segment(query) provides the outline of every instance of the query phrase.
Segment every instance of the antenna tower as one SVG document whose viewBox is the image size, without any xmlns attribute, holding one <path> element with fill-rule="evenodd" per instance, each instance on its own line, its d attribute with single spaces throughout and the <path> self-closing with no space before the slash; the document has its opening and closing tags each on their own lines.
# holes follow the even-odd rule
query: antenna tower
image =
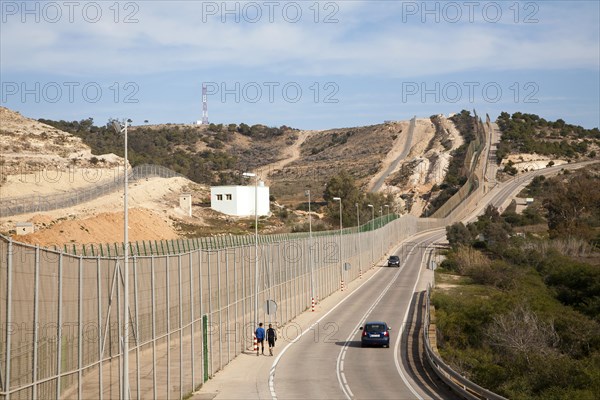
<svg viewBox="0 0 600 400">
<path fill-rule="evenodd" d="M 208 125 L 209 123 L 208 117 L 207 98 L 207 88 L 205 83 L 203 83 L 202 86 L 202 100 L 203 106 L 202 111 L 203 109 L 202 116 L 202 125 Z"/>
</svg>

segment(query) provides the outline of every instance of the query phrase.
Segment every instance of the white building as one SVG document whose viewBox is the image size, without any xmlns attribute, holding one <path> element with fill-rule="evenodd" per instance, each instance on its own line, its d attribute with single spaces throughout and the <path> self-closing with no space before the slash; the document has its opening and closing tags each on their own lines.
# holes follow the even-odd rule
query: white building
<svg viewBox="0 0 600 400">
<path fill-rule="evenodd" d="M 255 216 L 255 185 L 249 186 L 221 186 L 211 187 L 211 208 L 216 211 L 229 215 L 236 216 Z M 258 211 L 257 213 L 260 217 L 269 215 L 270 209 L 269 194 L 269 187 L 264 186 L 264 182 L 259 181 L 257 188 Z"/>
</svg>

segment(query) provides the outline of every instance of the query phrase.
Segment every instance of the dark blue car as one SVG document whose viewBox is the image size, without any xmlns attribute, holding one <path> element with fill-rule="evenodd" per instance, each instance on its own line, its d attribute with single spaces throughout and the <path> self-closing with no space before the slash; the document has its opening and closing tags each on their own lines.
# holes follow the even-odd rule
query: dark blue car
<svg viewBox="0 0 600 400">
<path fill-rule="evenodd" d="M 390 347 L 389 346 L 390 337 L 389 332 L 391 329 L 385 322 L 373 321 L 371 322 L 366 322 L 364 326 L 359 328 L 362 330 L 361 341 L 361 347 L 377 345 L 378 346 Z"/>
<path fill-rule="evenodd" d="M 388 262 L 388 267 L 400 267 L 400 261 L 399 256 L 393 255 L 389 257 Z"/>
</svg>

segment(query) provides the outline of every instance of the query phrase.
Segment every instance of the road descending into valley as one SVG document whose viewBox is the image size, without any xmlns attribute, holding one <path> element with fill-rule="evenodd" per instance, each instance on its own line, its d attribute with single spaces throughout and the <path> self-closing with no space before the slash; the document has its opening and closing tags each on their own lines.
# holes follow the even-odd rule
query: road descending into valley
<svg viewBox="0 0 600 400">
<path fill-rule="evenodd" d="M 314 336 L 318 329 L 310 330 L 278 356 L 271 369 L 270 384 L 272 398 L 285 399 L 392 399 L 455 398 L 453 394 L 437 379 L 428 379 L 433 375 L 425 373 L 417 379 L 406 371 L 423 371 L 428 368 L 422 364 L 420 358 L 414 359 L 414 353 L 406 350 L 409 342 L 406 334 L 413 330 L 406 327 L 420 322 L 409 313 L 415 291 L 421 292 L 426 288 L 421 286 L 425 280 L 420 278 L 423 272 L 422 263 L 427 247 L 445 236 L 443 231 L 437 230 L 413 237 L 413 242 L 403 244 L 396 252 L 402 260 L 400 267 L 379 266 L 369 280 L 349 295 L 334 309 L 318 322 L 319 328 L 327 326 L 328 336 Z M 371 347 L 362 348 L 360 342 L 360 328 L 366 320 L 385 321 L 391 327 L 389 348 Z"/>
<path fill-rule="evenodd" d="M 347 296 L 317 322 L 317 326 L 310 329 L 295 342 L 290 344 L 274 361 L 269 376 L 269 389 L 273 399 L 444 399 L 459 398 L 435 374 L 425 360 L 423 352 L 422 319 L 426 284 L 432 281 L 432 272 L 428 270 L 425 262 L 428 249 L 434 244 L 445 241 L 445 228 L 424 232 L 399 245 L 392 254 L 400 255 L 401 263 L 400 268 L 377 266 L 374 274 L 361 286 Z M 578 169 L 586 163 L 553 167 L 531 172 L 513 180 L 500 184 L 483 198 L 464 220 L 473 220 L 490 204 L 500 206 L 508 201 L 535 176 L 556 174 L 562 169 Z M 385 321 L 392 328 L 389 348 L 361 348 L 359 326 L 368 320 Z M 326 327 L 329 335 L 314 335 L 319 331 Z"/>
</svg>

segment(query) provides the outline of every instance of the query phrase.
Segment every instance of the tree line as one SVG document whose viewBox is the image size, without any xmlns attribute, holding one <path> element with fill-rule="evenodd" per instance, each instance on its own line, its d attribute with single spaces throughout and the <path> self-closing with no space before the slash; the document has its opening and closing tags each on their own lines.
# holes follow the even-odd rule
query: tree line
<svg viewBox="0 0 600 400">
<path fill-rule="evenodd" d="M 457 276 L 452 282 L 460 284 L 453 290 L 435 290 L 433 298 L 440 337 L 440 351 L 444 359 L 476 383 L 508 398 L 547 399 L 593 399 L 600 398 L 600 254 L 600 168 L 590 168 L 583 171 L 563 174 L 554 178 L 536 178 L 521 195 L 535 197 L 529 213 L 516 214 L 513 207 L 501 214 L 491 206 L 476 222 L 466 225 L 460 223 L 447 227 L 447 237 L 451 247 L 438 273 Z"/>
<path fill-rule="evenodd" d="M 131 165 L 152 164 L 160 165 L 171 169 L 198 183 L 207 184 L 234 184 L 241 183 L 240 172 L 236 170 L 239 161 L 238 157 L 224 150 L 225 144 L 232 141 L 235 133 L 261 140 L 268 140 L 273 137 L 279 136 L 292 129 L 286 126 L 277 128 L 258 124 L 250 126 L 243 123 L 226 125 L 220 124 L 210 124 L 205 130 L 193 125 L 169 125 L 150 126 L 144 125 L 132 126 L 128 131 L 128 158 Z M 78 121 L 57 121 L 42 119 L 38 121 L 79 137 L 91 148 L 93 154 L 112 153 L 124 157 L 123 136 L 112 128 L 112 119 L 102 126 L 95 126 L 92 117 Z M 198 150 L 196 145 L 203 141 L 208 149 Z"/>
<path fill-rule="evenodd" d="M 502 137 L 497 150 L 498 163 L 510 153 L 536 153 L 542 155 L 573 159 L 584 156 L 595 157 L 595 151 L 589 149 L 592 144 L 600 145 L 600 132 L 599 128 L 587 129 L 580 126 L 568 124 L 563 120 L 548 121 L 537 115 L 517 112 L 511 115 L 506 112 L 502 112 L 496 121 L 502 133 Z"/>
</svg>

